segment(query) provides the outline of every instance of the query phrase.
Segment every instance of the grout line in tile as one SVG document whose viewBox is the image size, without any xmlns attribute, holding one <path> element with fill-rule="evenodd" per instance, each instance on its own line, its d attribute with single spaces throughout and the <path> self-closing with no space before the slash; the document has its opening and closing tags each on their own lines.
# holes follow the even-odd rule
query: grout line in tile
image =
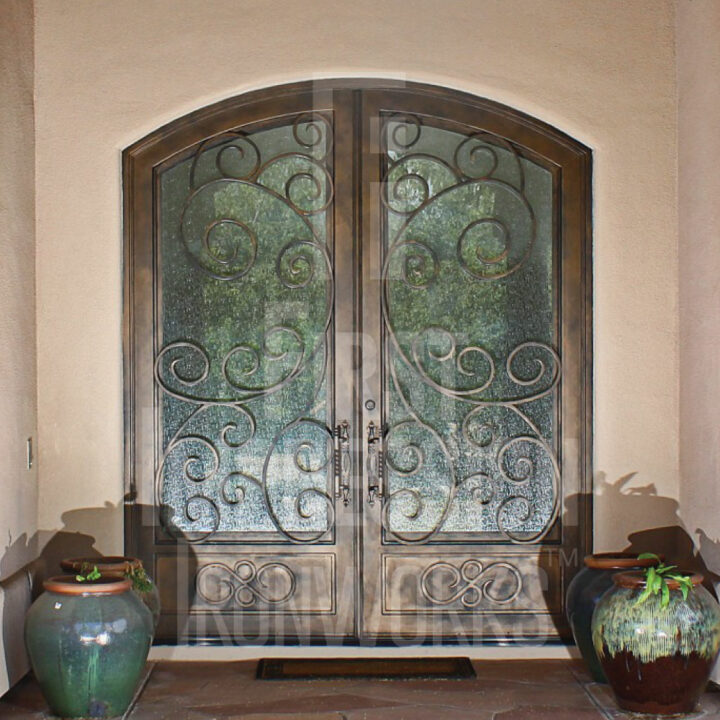
<svg viewBox="0 0 720 720">
<path fill-rule="evenodd" d="M 572 667 L 570 669 L 571 673 L 575 680 L 580 686 L 593 705 L 603 716 L 607 720 L 615 720 L 615 718 L 609 710 L 603 707 L 600 703 L 588 689 L 589 684 L 582 681 L 582 680 L 576 673 Z"/>
</svg>

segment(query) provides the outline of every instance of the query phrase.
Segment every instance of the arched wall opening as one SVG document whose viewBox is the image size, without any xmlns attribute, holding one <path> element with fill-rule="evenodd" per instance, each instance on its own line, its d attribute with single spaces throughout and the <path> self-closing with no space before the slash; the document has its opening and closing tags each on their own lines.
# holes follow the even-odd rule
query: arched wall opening
<svg viewBox="0 0 720 720">
<path fill-rule="evenodd" d="M 641 519 L 628 509 L 628 496 L 652 485 L 658 498 L 677 498 L 677 352 L 673 343 L 675 268 L 675 105 L 672 23 L 667 7 L 628 6 L 619 11 L 588 5 L 475 7 L 469 14 L 466 3 L 451 4 L 441 30 L 430 16 L 418 15 L 412 33 L 386 33 L 405 25 L 397 10 L 378 5 L 376 12 L 316 3 L 303 14 L 282 13 L 271 19 L 267 9 L 244 18 L 256 31 L 247 43 L 238 43 L 222 30 L 236 22 L 232 3 L 222 3 L 211 18 L 188 2 L 179 10 L 161 4 L 143 10 L 143 24 L 136 23 L 138 8 L 77 9 L 70 17 L 49 3 L 37 7 L 36 82 L 39 391 L 41 491 L 40 524 L 49 534 L 64 527 L 91 536 L 103 552 L 118 552 L 122 542 L 121 204 L 120 151 L 159 125 L 193 109 L 248 89 L 316 76 L 397 76 L 453 87 L 498 100 L 561 127 L 595 149 L 596 407 L 596 549 L 616 549 L 638 525 L 658 526 L 671 511 L 658 501 Z M 492 37 L 473 44 L 472 63 L 460 38 L 479 22 L 493 29 Z M 284 36 L 283 48 L 267 46 L 260 38 Z M 82 517 L 81 508 L 103 508 L 102 516 Z"/>
</svg>

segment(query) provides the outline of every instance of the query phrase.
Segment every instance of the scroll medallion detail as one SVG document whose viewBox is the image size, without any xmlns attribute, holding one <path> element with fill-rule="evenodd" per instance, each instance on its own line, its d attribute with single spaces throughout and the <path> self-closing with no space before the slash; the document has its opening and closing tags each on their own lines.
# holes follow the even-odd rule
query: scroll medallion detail
<svg viewBox="0 0 720 720">
<path fill-rule="evenodd" d="M 433 563 L 423 573 L 420 580 L 420 589 L 423 596 L 431 603 L 437 605 L 450 605 L 458 601 L 466 608 L 471 609 L 477 608 L 483 601 L 497 605 L 509 604 L 518 598 L 522 590 L 522 576 L 516 567 L 506 562 L 496 562 L 485 565 L 481 560 L 469 559 L 462 563 L 459 567 L 444 561 Z"/>
<path fill-rule="evenodd" d="M 199 569 L 196 575 L 196 587 L 198 596 L 205 602 L 215 605 L 235 605 L 241 608 L 248 608 L 260 603 L 275 605 L 287 602 L 295 593 L 297 585 L 294 573 L 284 564 L 277 562 L 271 562 L 258 566 L 248 560 L 241 560 L 231 567 L 222 563 L 210 563 Z"/>
</svg>

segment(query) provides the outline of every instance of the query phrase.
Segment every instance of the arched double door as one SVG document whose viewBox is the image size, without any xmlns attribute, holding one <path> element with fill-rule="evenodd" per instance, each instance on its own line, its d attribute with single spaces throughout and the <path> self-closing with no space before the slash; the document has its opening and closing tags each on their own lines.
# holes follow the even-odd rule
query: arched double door
<svg viewBox="0 0 720 720">
<path fill-rule="evenodd" d="M 127 552 L 141 556 L 160 584 L 164 611 L 157 637 L 163 640 L 240 642 L 540 640 L 564 634 L 563 593 L 590 538 L 589 490 L 590 362 L 590 152 L 560 131 L 495 103 L 439 88 L 395 83 L 341 81 L 284 86 L 220 102 L 158 130 L 125 151 Z"/>
</svg>

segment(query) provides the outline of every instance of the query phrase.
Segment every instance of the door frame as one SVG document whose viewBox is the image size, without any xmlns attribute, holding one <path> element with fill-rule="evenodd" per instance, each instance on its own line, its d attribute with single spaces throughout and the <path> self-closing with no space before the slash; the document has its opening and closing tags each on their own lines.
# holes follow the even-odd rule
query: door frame
<svg viewBox="0 0 720 720">
<path fill-rule="evenodd" d="M 168 123 L 123 151 L 124 223 L 124 315 L 125 553 L 144 556 L 157 519 L 137 478 L 156 469 L 147 467 L 147 459 L 154 457 L 153 436 L 141 411 L 143 397 L 152 397 L 153 390 L 134 368 L 138 357 L 152 351 L 152 313 L 138 311 L 152 294 L 152 262 L 144 239 L 152 236 L 157 219 L 154 214 L 154 167 L 212 136 L 260 117 L 330 106 L 341 121 L 335 125 L 354 129 L 334 134 L 341 155 L 353 162 L 335 170 L 335 235 L 351 253 L 335 253 L 340 277 L 354 276 L 352 283 L 343 283 L 336 294 L 338 329 L 352 327 L 352 363 L 337 370 L 354 389 L 362 386 L 362 335 L 372 315 L 372 304 L 362 294 L 362 282 L 351 272 L 354 266 L 371 273 L 372 254 L 367 251 L 379 217 L 370 201 L 360 202 L 364 186 L 372 180 L 374 157 L 359 153 L 374 130 L 359 125 L 367 98 L 405 98 L 439 114 L 453 112 L 452 117 L 498 132 L 561 167 L 561 186 L 570 211 L 558 218 L 564 242 L 557 255 L 563 266 L 559 331 L 563 352 L 563 376 L 573 377 L 573 383 L 561 384 L 562 423 L 560 430 L 563 476 L 568 462 L 573 469 L 568 481 L 574 496 L 569 506 L 562 508 L 561 536 L 548 557 L 561 589 L 566 587 L 592 545 L 592 257 L 591 150 L 550 125 L 501 104 L 462 92 L 425 84 L 395 80 L 337 79 L 296 83 L 266 88 L 215 103 Z M 363 525 L 362 518 L 370 518 L 365 504 L 365 427 L 378 413 L 364 409 L 360 392 L 339 402 L 335 422 L 351 415 L 352 495 L 351 509 L 338 512 L 338 525 L 354 524 L 358 529 L 352 541 L 352 564 L 358 568 L 361 586 L 370 571 L 362 550 L 365 537 L 373 534 L 372 523 Z M 289 644 L 303 642 L 395 644 L 396 640 L 379 633 L 368 633 L 356 625 L 352 637 L 314 636 L 314 631 L 274 638 L 270 632 L 263 642 Z M 569 640 L 562 607 L 549 614 L 546 627 L 533 641 Z M 163 632 L 157 637 L 164 642 L 228 643 L 212 631 L 198 634 Z M 353 600 L 356 619 L 366 613 L 361 592 Z M 426 642 L 454 643 L 458 638 L 444 632 Z M 505 632 L 482 641 L 493 642 L 508 638 Z M 549 546 L 541 545 L 540 554 L 546 553 Z M 560 489 L 560 503 L 567 485 Z"/>
</svg>

